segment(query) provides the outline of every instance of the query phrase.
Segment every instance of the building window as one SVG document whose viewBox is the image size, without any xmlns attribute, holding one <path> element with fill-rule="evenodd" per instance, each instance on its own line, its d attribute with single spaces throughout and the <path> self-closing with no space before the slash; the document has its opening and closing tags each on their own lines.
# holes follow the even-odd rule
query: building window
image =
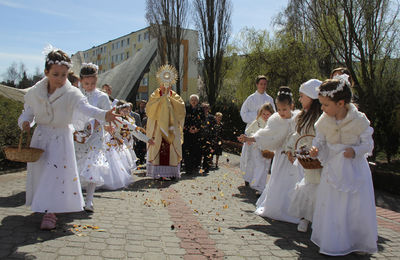
<svg viewBox="0 0 400 260">
<path fill-rule="evenodd" d="M 124 45 L 124 40 L 121 40 L 121 49 Z"/>
<path fill-rule="evenodd" d="M 95 50 L 93 50 L 92 56 L 95 56 Z"/>
<path fill-rule="evenodd" d="M 129 57 L 129 52 L 126 52 L 126 59 L 130 58 Z"/>
<path fill-rule="evenodd" d="M 138 42 L 142 41 L 141 40 L 141 34 L 139 34 L 138 37 Z"/>
<path fill-rule="evenodd" d="M 144 38 L 145 40 L 148 39 L 149 33 L 147 32 L 144 33 Z"/>
<path fill-rule="evenodd" d="M 124 58 L 124 54 L 122 52 L 120 55 L 120 59 L 122 62 Z"/>
<path fill-rule="evenodd" d="M 135 51 L 136 47 L 136 44 L 134 44 L 133 48 Z"/>
<path fill-rule="evenodd" d="M 112 43 L 112 50 L 114 50 L 114 43 Z"/>
<path fill-rule="evenodd" d="M 130 38 L 127 38 L 127 45 L 131 44 L 130 43 Z"/>
<path fill-rule="evenodd" d="M 146 77 L 144 77 L 142 81 L 142 85 L 147 86 L 148 84 L 148 78 Z"/>
<path fill-rule="evenodd" d="M 106 52 L 107 46 L 104 46 L 104 50 L 103 48 L 104 52 Z"/>
</svg>

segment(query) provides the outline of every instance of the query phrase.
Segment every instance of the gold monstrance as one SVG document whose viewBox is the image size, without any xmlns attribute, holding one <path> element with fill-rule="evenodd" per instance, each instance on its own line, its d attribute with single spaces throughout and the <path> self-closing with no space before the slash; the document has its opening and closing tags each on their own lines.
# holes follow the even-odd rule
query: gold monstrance
<svg viewBox="0 0 400 260">
<path fill-rule="evenodd" d="M 156 75 L 156 77 L 160 85 L 162 85 L 167 88 L 175 84 L 177 80 L 178 75 L 177 71 L 174 66 L 167 64 L 160 67 Z"/>
</svg>

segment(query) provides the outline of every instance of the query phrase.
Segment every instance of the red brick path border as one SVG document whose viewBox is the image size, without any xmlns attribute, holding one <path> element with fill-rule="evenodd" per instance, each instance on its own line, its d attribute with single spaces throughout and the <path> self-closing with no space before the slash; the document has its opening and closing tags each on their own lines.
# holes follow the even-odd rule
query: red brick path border
<svg viewBox="0 0 400 260">
<path fill-rule="evenodd" d="M 380 207 L 376 207 L 377 219 L 378 225 L 395 231 L 400 232 L 400 213 L 386 209 Z"/>
<path fill-rule="evenodd" d="M 181 240 L 180 246 L 187 252 L 183 259 L 223 259 L 224 253 L 215 248 L 215 241 L 209 238 L 208 232 L 204 229 L 202 227 L 192 209 L 188 207 L 181 197 L 179 195 L 177 191 L 172 188 L 168 188 L 161 191 L 161 195 L 167 208 L 172 221 L 175 224 L 171 227 L 177 230 L 176 234 Z"/>
</svg>

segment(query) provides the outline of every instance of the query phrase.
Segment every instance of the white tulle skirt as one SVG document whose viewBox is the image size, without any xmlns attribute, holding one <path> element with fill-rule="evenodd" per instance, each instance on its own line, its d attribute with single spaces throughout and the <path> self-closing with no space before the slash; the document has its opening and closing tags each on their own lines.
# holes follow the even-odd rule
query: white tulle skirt
<svg viewBox="0 0 400 260">
<path fill-rule="evenodd" d="M 105 155 L 105 140 L 103 136 L 103 132 L 102 128 L 97 128 L 92 134 L 86 143 L 83 144 L 75 142 L 75 149 L 77 160 L 77 165 L 81 183 L 84 188 L 90 183 L 94 183 L 98 187 L 103 185 L 104 181 L 103 176 L 110 174 L 110 166 L 107 159 Z"/>
<path fill-rule="evenodd" d="M 245 173 L 243 177 L 244 180 L 250 184 L 250 187 L 258 191 L 262 192 L 265 188 L 267 180 L 267 177 L 271 163 L 271 159 L 267 159 L 262 156 L 261 150 L 257 148 L 255 144 L 251 145 L 245 144 L 243 149 L 246 154 L 241 160 L 241 168 L 242 166 Z"/>
<path fill-rule="evenodd" d="M 316 197 L 316 193 L 320 180 L 320 169 L 316 169 L 314 170 L 305 170 L 304 177 L 301 181 L 297 183 L 294 189 L 290 193 L 290 197 L 291 201 L 289 209 L 289 214 L 295 217 L 302 218 L 312 222 L 315 207 Z"/>
<path fill-rule="evenodd" d="M 286 155 L 281 153 L 281 150 L 275 151 L 275 156 L 272 163 L 271 176 L 262 194 L 256 204 L 257 208 L 255 212 L 256 214 L 273 219 L 297 224 L 299 222 L 299 218 L 294 217 L 289 214 L 288 210 L 290 203 L 289 191 L 293 189 L 298 181 L 302 178 L 302 174 L 300 173 L 299 168 L 291 164 Z"/>
<path fill-rule="evenodd" d="M 105 152 L 105 155 L 110 166 L 110 174 L 103 176 L 104 183 L 100 188 L 110 190 L 115 190 L 123 188 L 128 186 L 134 181 L 130 171 L 135 165 L 132 159 L 129 151 L 124 144 L 116 145 L 111 139 L 107 143 L 108 147 Z"/>
<path fill-rule="evenodd" d="M 55 128 L 47 126 L 38 125 L 34 132 L 31 142 L 31 147 L 40 148 L 45 151 L 37 162 L 27 164 L 26 202 L 26 206 L 31 206 L 32 211 L 46 213 L 44 212 L 54 213 L 75 212 L 82 211 L 84 204 L 75 156 L 73 137 L 73 130 L 70 126 L 63 128 Z"/>
<path fill-rule="evenodd" d="M 371 173 L 366 158 L 345 159 L 342 153 L 337 153 L 339 154 L 325 164 L 321 176 L 321 181 L 317 190 L 317 196 L 313 218 L 312 231 L 311 239 L 316 245 L 320 247 L 320 253 L 333 256 L 340 255 L 345 255 L 357 251 L 372 253 L 377 252 L 377 228 L 376 211 L 373 187 Z"/>
</svg>

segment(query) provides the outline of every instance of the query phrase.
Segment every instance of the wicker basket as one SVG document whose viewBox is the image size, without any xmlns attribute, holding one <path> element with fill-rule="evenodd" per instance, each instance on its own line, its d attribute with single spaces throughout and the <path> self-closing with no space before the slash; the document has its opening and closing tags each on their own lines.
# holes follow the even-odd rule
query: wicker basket
<svg viewBox="0 0 400 260">
<path fill-rule="evenodd" d="M 44 150 L 36 148 L 33 148 L 29 147 L 30 143 L 31 136 L 30 135 L 30 131 L 27 131 L 27 145 L 26 147 L 22 147 L 22 139 L 23 131 L 21 131 L 19 142 L 18 146 L 8 146 L 4 147 L 4 152 L 8 160 L 20 162 L 36 162 L 40 157 L 44 151 Z"/>
<path fill-rule="evenodd" d="M 272 159 L 274 156 L 274 152 L 268 150 L 264 150 L 261 152 L 263 157 L 267 159 Z"/>
<path fill-rule="evenodd" d="M 85 142 L 89 139 L 90 135 L 91 134 L 89 134 L 85 131 L 75 131 L 73 134 L 73 140 L 78 143 L 82 144 L 87 143 Z"/>
<path fill-rule="evenodd" d="M 295 155 L 298 160 L 305 170 L 306 169 L 318 169 L 323 168 L 319 160 L 314 158 L 311 158 L 309 154 L 302 154 L 298 153 L 297 148 L 299 141 L 305 137 L 316 137 L 313 135 L 303 135 L 298 138 L 295 144 Z"/>
</svg>

